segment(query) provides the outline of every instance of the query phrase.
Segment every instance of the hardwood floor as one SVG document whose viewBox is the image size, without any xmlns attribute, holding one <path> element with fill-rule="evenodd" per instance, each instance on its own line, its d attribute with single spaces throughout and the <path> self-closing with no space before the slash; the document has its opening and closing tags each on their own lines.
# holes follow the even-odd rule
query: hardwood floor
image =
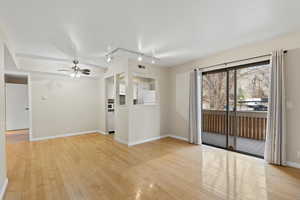
<svg viewBox="0 0 300 200">
<path fill-rule="evenodd" d="M 236 153 L 213 148 L 212 147 L 191 145 L 185 142 L 174 139 L 167 138 L 131 147 L 120 144 L 114 141 L 111 136 L 106 136 L 98 134 L 85 135 L 34 142 L 24 142 L 12 144 L 7 144 L 8 172 L 9 182 L 5 198 L 7 200 L 63 200 L 67 199 L 78 200 L 127 200 L 132 199 L 155 200 L 193 200 L 197 199 L 206 200 L 225 200 L 241 199 L 246 200 L 250 199 L 261 200 L 293 200 L 300 199 L 300 170 L 291 168 L 277 167 L 265 164 L 262 160 Z"/>
</svg>

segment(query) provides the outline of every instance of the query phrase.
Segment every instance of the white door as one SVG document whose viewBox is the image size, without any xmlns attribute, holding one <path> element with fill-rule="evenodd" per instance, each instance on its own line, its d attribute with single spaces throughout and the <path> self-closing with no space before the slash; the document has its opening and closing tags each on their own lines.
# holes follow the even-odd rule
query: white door
<svg viewBox="0 0 300 200">
<path fill-rule="evenodd" d="M 7 83 L 6 86 L 6 130 L 12 130 L 25 129 L 29 128 L 29 117 L 28 96 L 28 86 L 24 84 L 15 84 Z"/>
</svg>

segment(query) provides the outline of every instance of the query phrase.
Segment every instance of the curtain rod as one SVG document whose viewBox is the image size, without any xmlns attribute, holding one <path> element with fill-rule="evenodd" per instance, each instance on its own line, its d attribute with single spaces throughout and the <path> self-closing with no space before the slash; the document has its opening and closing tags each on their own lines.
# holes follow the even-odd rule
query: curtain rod
<svg viewBox="0 0 300 200">
<path fill-rule="evenodd" d="M 238 62 L 245 61 L 249 60 L 263 57 L 269 56 L 273 55 L 270 53 L 268 54 L 262 55 L 248 58 L 244 59 L 237 60 L 228 62 L 221 63 L 213 65 L 207 67 L 203 67 L 203 68 L 199 67 L 196 69 L 201 69 L 201 70 L 210 68 L 222 65 L 226 65 Z M 284 52 L 284 54 L 288 52 L 287 50 L 282 51 Z"/>
</svg>

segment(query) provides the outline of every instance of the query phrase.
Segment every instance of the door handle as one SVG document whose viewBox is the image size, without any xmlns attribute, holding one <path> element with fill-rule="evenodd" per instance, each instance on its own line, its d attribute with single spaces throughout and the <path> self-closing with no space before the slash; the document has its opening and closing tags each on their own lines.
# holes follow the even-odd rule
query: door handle
<svg viewBox="0 0 300 200">
<path fill-rule="evenodd" d="M 26 107 L 25 110 L 29 110 L 29 107 Z"/>
</svg>

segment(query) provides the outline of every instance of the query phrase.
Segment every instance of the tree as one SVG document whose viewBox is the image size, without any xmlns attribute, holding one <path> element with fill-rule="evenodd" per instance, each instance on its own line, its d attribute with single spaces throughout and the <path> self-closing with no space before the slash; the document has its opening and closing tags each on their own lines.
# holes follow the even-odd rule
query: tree
<svg viewBox="0 0 300 200">
<path fill-rule="evenodd" d="M 244 100 L 248 98 L 267 98 L 269 93 L 269 77 L 270 73 L 268 64 L 263 66 L 259 66 L 239 69 L 236 71 L 237 75 L 237 96 L 238 100 Z M 213 110 L 225 110 L 226 103 L 226 94 L 227 72 L 220 72 L 218 73 L 208 73 L 203 76 L 203 108 Z M 233 102 L 234 94 L 234 71 L 229 71 L 229 97 Z"/>
</svg>

